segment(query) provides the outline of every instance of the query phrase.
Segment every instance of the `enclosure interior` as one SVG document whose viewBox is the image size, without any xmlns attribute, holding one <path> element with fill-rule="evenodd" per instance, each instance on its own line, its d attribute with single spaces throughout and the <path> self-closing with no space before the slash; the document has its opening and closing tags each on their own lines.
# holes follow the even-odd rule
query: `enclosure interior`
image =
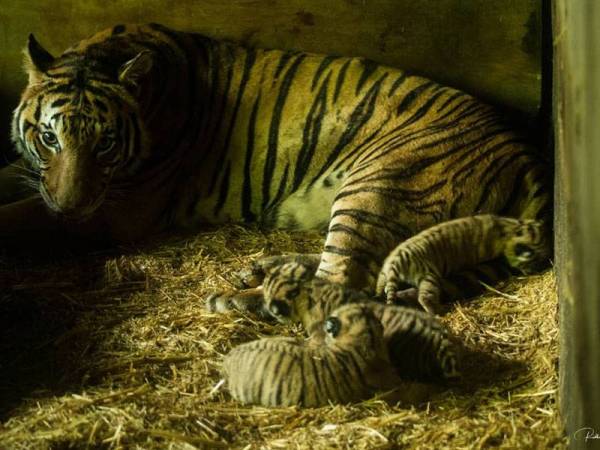
<svg viewBox="0 0 600 450">
<path fill-rule="evenodd" d="M 27 448 L 48 448 L 59 443 L 163 448 L 166 442 L 183 447 L 263 445 L 283 448 L 290 443 L 302 448 L 332 448 L 353 443 L 357 449 L 389 444 L 454 448 L 463 445 L 504 445 L 515 448 L 551 448 L 565 445 L 557 404 L 558 325 L 554 275 L 551 270 L 491 289 L 480 298 L 458 306 L 443 319 L 476 353 L 465 362 L 465 377 L 458 387 L 436 395 L 426 408 L 406 409 L 375 400 L 358 405 L 305 411 L 292 408 L 270 411 L 237 405 L 220 387 L 219 360 L 233 345 L 265 335 L 294 335 L 298 330 L 238 318 L 213 316 L 204 312 L 202 299 L 211 291 L 230 287 L 230 274 L 260 256 L 284 252 L 319 252 L 323 237 L 316 233 L 292 233 L 229 226 L 112 249 L 87 248 L 83 243 L 40 246 L 26 252 L 0 251 L 0 348 L 5 357 L 0 376 L 0 442 L 25 443 Z M 524 127 L 529 127 L 545 158 L 552 161 L 549 34 L 549 13 L 541 2 L 529 0 L 415 2 L 391 0 L 283 1 L 180 1 L 167 9 L 160 1 L 133 1 L 107 7 L 104 1 L 30 1 L 26 7 L 19 0 L 6 0 L 1 11 L 0 96 L 0 137 L 3 165 L 14 160 L 8 137 L 10 114 L 27 79 L 21 69 L 22 51 L 30 32 L 54 55 L 86 36 L 119 23 L 153 22 L 255 46 L 364 57 L 412 71 L 464 90 L 498 106 Z"/>
</svg>

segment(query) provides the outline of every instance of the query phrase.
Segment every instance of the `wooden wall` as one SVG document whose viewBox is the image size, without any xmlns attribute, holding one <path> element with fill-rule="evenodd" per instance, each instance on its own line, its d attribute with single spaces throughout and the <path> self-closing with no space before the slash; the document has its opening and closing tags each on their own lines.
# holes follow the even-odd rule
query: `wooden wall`
<svg viewBox="0 0 600 450">
<path fill-rule="evenodd" d="M 600 2 L 574 2 L 570 0 L 559 0 L 555 2 L 553 31 L 555 47 L 554 80 L 554 109 L 556 149 L 555 245 L 560 317 L 561 341 L 559 370 L 561 411 L 566 423 L 566 431 L 573 449 L 600 449 L 600 125 Z M 595 438 L 585 440 L 588 433 L 595 434 Z"/>
<path fill-rule="evenodd" d="M 464 89 L 489 100 L 535 114 L 540 99 L 540 0 L 425 0 L 186 0 L 171 1 L 149 0 L 1 0 L 0 15 L 0 147 L 6 132 L 9 114 L 25 81 L 20 69 L 22 48 L 30 31 L 51 51 L 57 54 L 76 41 L 100 29 L 124 22 L 159 22 L 179 29 L 196 31 L 215 37 L 232 38 L 252 45 L 348 55 L 366 56 L 377 61 L 416 71 L 438 80 Z"/>
</svg>

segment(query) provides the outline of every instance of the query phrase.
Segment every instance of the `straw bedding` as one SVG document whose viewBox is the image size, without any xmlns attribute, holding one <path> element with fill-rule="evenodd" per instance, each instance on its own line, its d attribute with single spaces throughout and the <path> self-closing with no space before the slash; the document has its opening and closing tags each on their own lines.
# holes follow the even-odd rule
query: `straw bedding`
<svg viewBox="0 0 600 450">
<path fill-rule="evenodd" d="M 505 448 L 564 448 L 566 444 L 557 410 L 557 304 L 553 272 L 514 280 L 474 300 L 457 305 L 443 319 L 470 349 L 463 363 L 463 378 L 454 385 L 432 393 L 423 406 L 394 405 L 377 398 L 359 404 L 330 406 L 316 409 L 246 407 L 232 400 L 221 380 L 220 359 L 235 345 L 265 336 L 298 334 L 301 330 L 258 322 L 249 317 L 211 315 L 203 309 L 203 298 L 213 290 L 231 288 L 232 273 L 253 259 L 270 253 L 318 251 L 323 239 L 320 235 L 261 231 L 232 225 L 191 235 L 179 236 L 119 249 L 70 249 L 40 254 L 0 254 L 0 445 L 0 449 L 162 449 L 231 448 L 264 449 Z"/>
</svg>

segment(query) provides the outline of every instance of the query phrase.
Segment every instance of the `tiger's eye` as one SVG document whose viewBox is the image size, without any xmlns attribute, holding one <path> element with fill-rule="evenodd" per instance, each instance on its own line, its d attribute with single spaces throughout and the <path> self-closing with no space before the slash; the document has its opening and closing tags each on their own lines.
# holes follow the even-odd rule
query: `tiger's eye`
<svg viewBox="0 0 600 450">
<path fill-rule="evenodd" d="M 528 246 L 520 243 L 515 246 L 515 255 L 520 258 L 523 259 L 529 259 L 533 257 L 534 253 L 532 249 Z"/>
<path fill-rule="evenodd" d="M 114 143 L 114 139 L 112 137 L 106 136 L 102 136 L 98 141 L 96 145 L 97 150 L 101 152 L 109 150 L 112 147 Z"/>
<path fill-rule="evenodd" d="M 296 288 L 292 289 L 286 293 L 286 298 L 289 300 L 294 300 L 295 298 L 299 296 L 300 292 L 299 288 Z"/>
<path fill-rule="evenodd" d="M 325 332 L 332 336 L 334 338 L 338 336 L 340 331 L 341 331 L 341 323 L 339 319 L 335 317 L 330 317 L 325 320 L 324 328 Z"/>
<path fill-rule="evenodd" d="M 269 308 L 270 311 L 273 315 L 283 317 L 288 317 L 291 315 L 291 311 L 289 306 L 288 304 L 284 302 L 279 300 L 274 300 L 271 304 Z"/>
<path fill-rule="evenodd" d="M 58 143 L 58 139 L 57 137 L 54 133 L 49 131 L 46 131 L 42 133 L 41 137 L 44 144 L 51 147 L 56 145 Z"/>
</svg>

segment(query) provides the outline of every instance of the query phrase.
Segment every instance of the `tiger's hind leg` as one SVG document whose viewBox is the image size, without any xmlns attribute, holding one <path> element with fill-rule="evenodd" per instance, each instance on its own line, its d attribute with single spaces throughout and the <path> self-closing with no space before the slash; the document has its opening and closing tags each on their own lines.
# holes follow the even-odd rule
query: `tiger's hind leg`
<svg viewBox="0 0 600 450">
<path fill-rule="evenodd" d="M 486 286 L 494 286 L 517 273 L 512 269 L 502 259 L 497 259 L 490 261 L 481 263 L 473 267 L 458 272 L 449 276 L 441 281 L 442 299 L 443 303 L 448 303 L 470 299 L 482 294 L 487 290 Z"/>
<path fill-rule="evenodd" d="M 440 280 L 436 277 L 432 275 L 426 275 L 420 282 L 418 286 L 418 302 L 425 311 L 431 314 L 440 314 L 444 311 L 440 300 L 442 293 L 440 285 Z"/>
<path fill-rule="evenodd" d="M 486 291 L 486 286 L 493 286 L 507 279 L 516 273 L 500 259 L 481 263 L 475 266 L 458 272 L 437 281 L 439 308 L 436 313 L 442 314 L 450 309 L 452 303 L 464 300 L 468 300 L 480 295 Z M 419 305 L 426 309 L 422 301 L 421 294 L 421 288 L 414 288 L 401 289 L 393 293 L 388 299 L 389 303 L 418 307 Z M 425 298 L 424 303 L 429 302 Z"/>
</svg>

